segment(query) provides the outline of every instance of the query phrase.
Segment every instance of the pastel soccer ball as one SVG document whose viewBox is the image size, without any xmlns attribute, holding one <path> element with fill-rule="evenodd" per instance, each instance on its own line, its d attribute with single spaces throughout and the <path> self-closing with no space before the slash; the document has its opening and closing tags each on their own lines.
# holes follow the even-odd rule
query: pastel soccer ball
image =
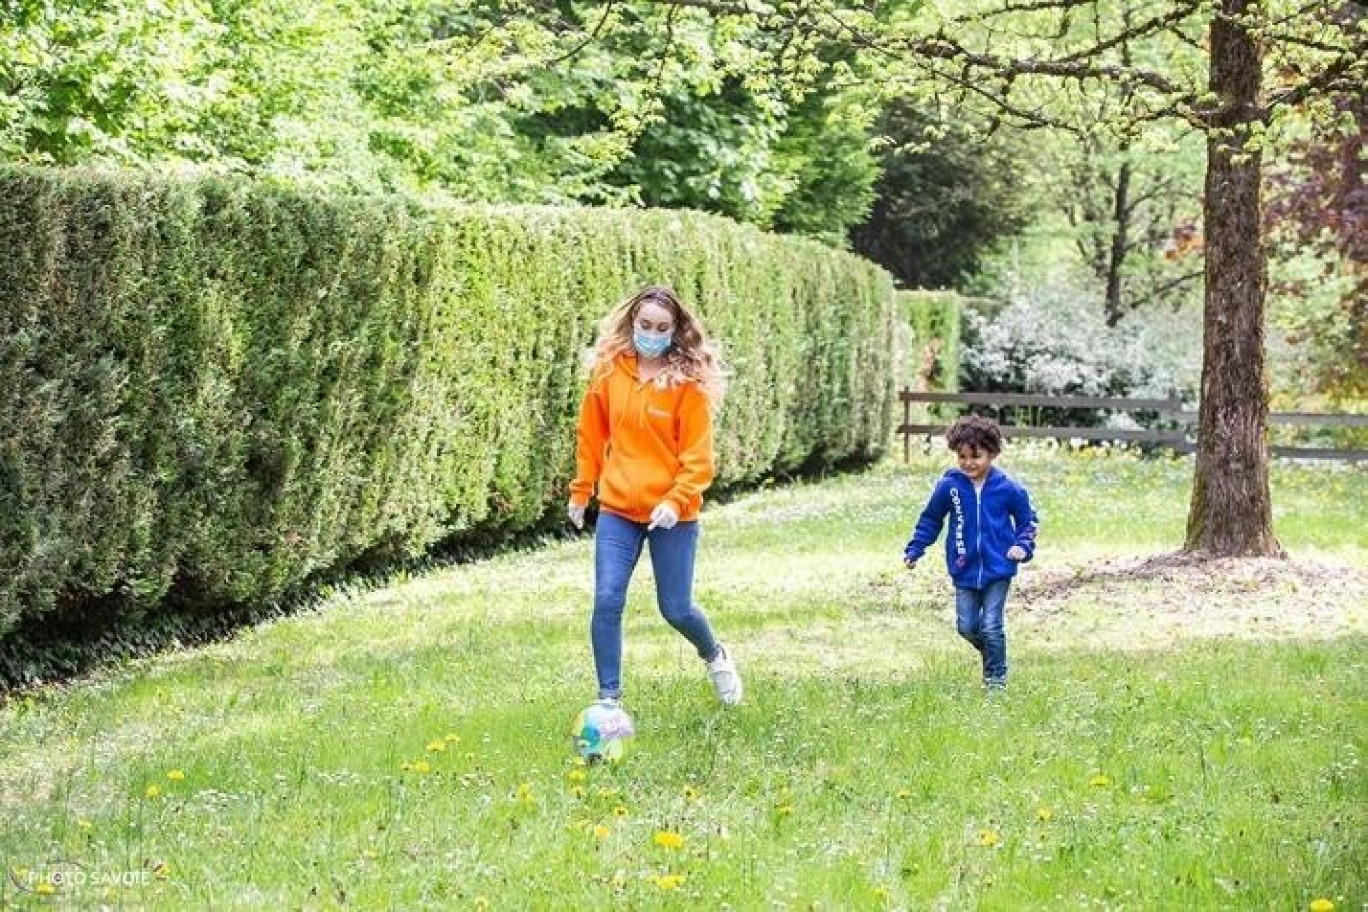
<svg viewBox="0 0 1368 912">
<path fill-rule="evenodd" d="M 620 760 L 625 750 L 626 741 L 635 734 L 634 724 L 629 714 L 617 704 L 601 701 L 588 706 L 577 715 L 572 728 L 572 738 L 575 751 L 588 762 Z"/>
</svg>

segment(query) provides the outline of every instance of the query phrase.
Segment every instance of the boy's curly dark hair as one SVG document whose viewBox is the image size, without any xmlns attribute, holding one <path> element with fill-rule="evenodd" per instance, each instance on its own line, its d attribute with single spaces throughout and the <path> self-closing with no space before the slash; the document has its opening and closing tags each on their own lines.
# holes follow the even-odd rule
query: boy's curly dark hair
<svg viewBox="0 0 1368 912">
<path fill-rule="evenodd" d="M 986 452 L 994 456 L 1000 454 L 1002 447 L 1002 434 L 997 423 L 991 419 L 972 414 L 959 417 L 949 428 L 946 435 L 948 446 L 951 451 L 958 452 L 961 447 L 967 446 L 972 449 Z"/>
</svg>

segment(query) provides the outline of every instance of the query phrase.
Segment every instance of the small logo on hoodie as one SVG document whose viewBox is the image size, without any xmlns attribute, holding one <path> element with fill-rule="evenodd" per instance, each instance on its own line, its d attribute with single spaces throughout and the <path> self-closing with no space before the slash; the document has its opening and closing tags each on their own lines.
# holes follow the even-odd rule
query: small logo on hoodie
<svg viewBox="0 0 1368 912">
<path fill-rule="evenodd" d="M 950 490 L 950 495 L 955 516 L 954 523 L 954 546 L 958 557 L 957 566 L 963 567 L 967 561 L 967 549 L 964 536 L 965 518 L 959 491 L 952 486 Z"/>
</svg>

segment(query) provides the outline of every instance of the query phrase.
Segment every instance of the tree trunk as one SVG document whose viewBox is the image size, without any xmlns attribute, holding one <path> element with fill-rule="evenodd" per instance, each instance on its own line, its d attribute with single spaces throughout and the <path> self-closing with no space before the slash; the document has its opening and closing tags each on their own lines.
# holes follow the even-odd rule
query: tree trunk
<svg viewBox="0 0 1368 912">
<path fill-rule="evenodd" d="M 1130 165 L 1128 158 L 1120 166 L 1114 188 L 1112 223 L 1112 235 L 1106 280 L 1105 320 L 1109 327 L 1115 327 L 1123 315 L 1123 307 L 1121 298 L 1122 284 L 1122 275 L 1129 244 L 1130 203 L 1129 199 Z M 1129 154 L 1129 142 L 1121 148 L 1124 153 Z"/>
<path fill-rule="evenodd" d="M 1249 127 L 1259 120 L 1258 97 L 1261 62 L 1259 46 L 1240 19 L 1259 10 L 1258 0 L 1220 0 L 1210 31 L 1210 89 L 1221 100 L 1217 123 L 1208 132 L 1204 214 L 1206 243 L 1203 363 L 1196 465 L 1185 549 L 1223 556 L 1270 556 L 1282 554 L 1272 528 L 1267 431 L 1268 410 L 1264 358 L 1263 316 L 1267 266 L 1261 237 L 1260 154 L 1249 142 Z"/>
</svg>

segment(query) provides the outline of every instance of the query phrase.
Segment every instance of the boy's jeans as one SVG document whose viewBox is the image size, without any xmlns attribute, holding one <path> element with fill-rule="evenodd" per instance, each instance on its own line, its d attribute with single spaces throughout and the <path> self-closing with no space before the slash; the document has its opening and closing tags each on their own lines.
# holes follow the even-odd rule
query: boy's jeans
<svg viewBox="0 0 1368 912">
<path fill-rule="evenodd" d="M 692 601 L 692 584 L 699 529 L 697 521 L 679 522 L 671 529 L 656 528 L 647 533 L 647 524 L 635 522 L 603 510 L 598 517 L 595 536 L 595 595 L 591 626 L 591 637 L 600 697 L 621 697 L 622 625 L 628 584 L 645 542 L 649 539 L 659 610 L 666 620 L 690 641 L 701 658 L 709 661 L 717 657 L 720 650 L 704 614 Z"/>
<path fill-rule="evenodd" d="M 956 588 L 957 632 L 979 651 L 982 657 L 984 681 L 1004 682 L 1007 676 L 1006 639 L 1004 624 L 1005 604 L 1010 584 L 1009 578 L 992 582 L 982 589 Z"/>
</svg>

